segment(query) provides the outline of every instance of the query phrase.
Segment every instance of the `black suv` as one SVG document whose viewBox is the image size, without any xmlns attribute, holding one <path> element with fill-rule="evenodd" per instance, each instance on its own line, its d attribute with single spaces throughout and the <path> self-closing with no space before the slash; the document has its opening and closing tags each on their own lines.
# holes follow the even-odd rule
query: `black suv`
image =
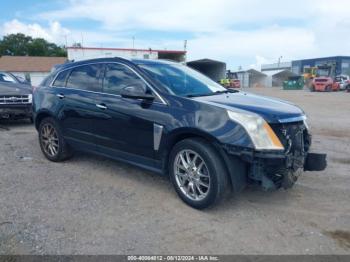
<svg viewBox="0 0 350 262">
<path fill-rule="evenodd" d="M 228 90 L 201 74 L 181 64 L 157 60 L 127 60 L 119 58 L 105 58 L 65 64 L 55 69 L 34 92 L 34 106 L 35 124 L 39 134 L 39 143 L 44 154 L 50 161 L 62 161 L 70 157 L 74 151 L 88 151 L 130 163 L 163 174 L 168 174 L 178 194 L 184 202 L 198 209 L 205 208 L 221 199 L 225 191 L 230 190 L 236 192 L 241 190 L 249 183 L 259 183 L 265 189 L 289 188 L 293 185 L 302 170 L 323 170 L 326 165 L 325 155 L 309 153 L 311 140 L 304 112 L 294 104 L 233 90 Z"/>
</svg>

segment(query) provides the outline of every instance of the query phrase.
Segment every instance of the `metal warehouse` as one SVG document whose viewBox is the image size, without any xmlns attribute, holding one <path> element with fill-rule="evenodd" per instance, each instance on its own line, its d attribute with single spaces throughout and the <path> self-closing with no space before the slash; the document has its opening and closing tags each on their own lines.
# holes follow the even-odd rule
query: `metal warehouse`
<svg viewBox="0 0 350 262">
<path fill-rule="evenodd" d="M 304 74 L 303 73 L 306 68 L 310 68 L 320 66 L 326 65 L 329 66 L 333 66 L 335 71 L 335 75 L 350 75 L 350 56 L 332 56 L 334 57 L 317 58 L 292 61 L 292 72 L 298 75 Z"/>
</svg>

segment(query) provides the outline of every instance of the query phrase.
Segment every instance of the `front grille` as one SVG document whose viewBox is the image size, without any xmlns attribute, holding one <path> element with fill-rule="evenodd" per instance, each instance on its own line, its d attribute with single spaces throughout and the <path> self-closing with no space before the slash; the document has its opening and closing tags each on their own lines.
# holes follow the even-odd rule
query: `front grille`
<svg viewBox="0 0 350 262">
<path fill-rule="evenodd" d="M 1 96 L 0 94 L 0 105 L 15 104 L 30 104 L 31 102 L 29 96 L 30 95 L 9 95 Z"/>
<path fill-rule="evenodd" d="M 298 122 L 279 124 L 271 124 L 272 128 L 280 140 L 284 147 L 287 158 L 286 167 L 296 170 L 303 167 L 308 152 L 311 144 L 311 138 L 306 127 L 302 121 Z"/>
<path fill-rule="evenodd" d="M 302 121 L 298 122 L 279 124 L 271 124 L 271 126 L 283 145 L 285 149 L 285 154 L 290 154 L 296 156 L 304 156 L 308 152 L 310 145 L 310 137 L 306 128 Z"/>
<path fill-rule="evenodd" d="M 326 82 L 329 80 L 325 79 L 315 79 L 315 82 Z"/>
</svg>

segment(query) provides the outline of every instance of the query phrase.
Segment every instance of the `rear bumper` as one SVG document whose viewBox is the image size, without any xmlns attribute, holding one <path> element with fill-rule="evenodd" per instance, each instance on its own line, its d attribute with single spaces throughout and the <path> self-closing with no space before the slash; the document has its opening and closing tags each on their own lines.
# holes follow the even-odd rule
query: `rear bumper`
<svg viewBox="0 0 350 262">
<path fill-rule="evenodd" d="M 32 117 L 33 114 L 32 109 L 32 104 L 21 104 L 15 105 L 17 104 L 13 104 L 9 105 L 0 105 L 0 119 L 13 119 L 28 118 Z"/>
</svg>

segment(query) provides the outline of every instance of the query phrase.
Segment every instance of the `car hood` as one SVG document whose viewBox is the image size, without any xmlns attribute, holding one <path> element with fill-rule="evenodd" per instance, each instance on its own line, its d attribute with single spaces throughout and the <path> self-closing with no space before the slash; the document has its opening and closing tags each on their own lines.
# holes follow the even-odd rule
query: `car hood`
<svg viewBox="0 0 350 262">
<path fill-rule="evenodd" d="M 3 95 L 24 95 L 31 94 L 32 92 L 31 86 L 23 84 L 17 83 L 0 83 L 0 96 Z"/>
<path fill-rule="evenodd" d="M 230 110 L 238 109 L 247 111 L 255 113 L 259 115 L 265 119 L 268 123 L 290 122 L 294 121 L 299 118 L 303 117 L 305 114 L 302 109 L 293 104 L 289 102 L 273 98 L 262 96 L 252 94 L 244 92 L 238 92 L 236 93 L 224 94 L 209 96 L 196 97 L 195 100 L 201 102 L 206 103 L 224 108 Z"/>
</svg>

